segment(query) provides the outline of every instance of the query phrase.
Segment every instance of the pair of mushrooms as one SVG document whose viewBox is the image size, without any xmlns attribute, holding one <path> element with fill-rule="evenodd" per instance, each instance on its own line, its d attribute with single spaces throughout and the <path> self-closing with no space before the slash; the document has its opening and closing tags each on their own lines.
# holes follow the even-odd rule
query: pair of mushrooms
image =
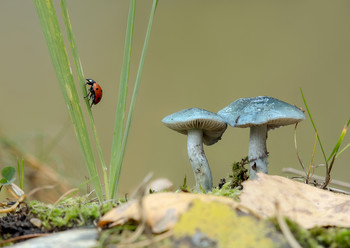
<svg viewBox="0 0 350 248">
<path fill-rule="evenodd" d="M 187 143 L 188 156 L 195 176 L 196 186 L 197 192 L 202 189 L 206 192 L 211 191 L 212 187 L 212 177 L 209 165 L 203 149 L 203 143 L 206 145 L 212 145 L 219 141 L 226 129 L 228 124 L 233 127 L 250 128 L 249 151 L 248 155 L 249 163 L 250 179 L 255 179 L 258 172 L 268 173 L 267 167 L 268 163 L 267 158 L 268 153 L 266 147 L 267 132 L 278 127 L 297 123 L 305 119 L 305 115 L 301 109 L 272 97 L 261 96 L 250 98 L 243 98 L 236 100 L 216 114 L 199 108 L 192 108 L 183 110 L 165 117 L 162 121 L 163 124 L 171 129 L 188 136 Z"/>
</svg>

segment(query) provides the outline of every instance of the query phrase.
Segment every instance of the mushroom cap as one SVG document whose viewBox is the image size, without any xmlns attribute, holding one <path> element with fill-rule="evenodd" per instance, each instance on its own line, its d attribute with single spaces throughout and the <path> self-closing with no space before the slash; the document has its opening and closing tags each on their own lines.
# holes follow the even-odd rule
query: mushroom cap
<svg viewBox="0 0 350 248">
<path fill-rule="evenodd" d="M 259 97 L 245 98 L 238 99 L 223 109 L 218 112 L 218 115 L 222 117 L 230 126 L 242 128 L 267 124 L 268 130 L 276 128 L 287 125 L 293 124 L 301 121 L 305 119 L 304 111 L 295 106 L 271 97 L 265 96 L 257 96 Z"/>
<path fill-rule="evenodd" d="M 167 116 L 163 118 L 162 123 L 169 128 L 183 134 L 187 134 L 188 130 L 195 129 L 203 129 L 203 143 L 206 145 L 210 145 L 214 144 L 221 139 L 222 134 L 223 134 L 227 127 L 226 123 L 221 117 L 216 114 L 203 109 L 197 108 L 190 108 L 175 113 Z"/>
</svg>

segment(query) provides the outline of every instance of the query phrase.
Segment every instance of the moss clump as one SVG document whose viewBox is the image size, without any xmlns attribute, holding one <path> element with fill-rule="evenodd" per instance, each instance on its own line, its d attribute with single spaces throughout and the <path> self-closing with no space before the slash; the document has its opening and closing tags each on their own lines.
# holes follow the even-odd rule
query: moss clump
<svg viewBox="0 0 350 248">
<path fill-rule="evenodd" d="M 41 219 L 43 227 L 49 230 L 63 230 L 77 226 L 84 226 L 92 224 L 94 220 L 98 219 L 100 216 L 112 208 L 112 204 L 106 204 L 101 206 L 98 202 L 94 201 L 90 201 L 85 197 L 78 197 L 74 198 L 68 198 L 63 200 L 56 205 L 48 204 L 37 201 L 33 201 L 27 202 L 31 213 Z"/>
<path fill-rule="evenodd" d="M 310 233 L 311 237 L 315 239 L 318 243 L 320 245 L 323 247 L 337 248 L 340 247 L 350 247 L 350 229 L 336 227 L 328 228 L 322 228 L 318 227 L 310 230 Z"/>
<path fill-rule="evenodd" d="M 249 163 L 248 161 L 248 157 L 244 157 L 246 158 L 242 158 L 241 161 L 237 162 L 234 162 L 232 165 L 232 174 L 228 176 L 231 178 L 232 178 L 231 184 L 231 188 L 242 187 L 242 183 L 247 180 L 249 179 L 248 170 L 244 167 Z"/>
<path fill-rule="evenodd" d="M 222 188 L 216 187 L 218 188 L 213 188 L 211 192 L 209 192 L 207 193 L 211 195 L 224 196 L 229 197 L 237 201 L 239 201 L 239 196 L 241 193 L 241 191 L 237 188 L 232 188 L 232 182 L 230 181 L 226 182 L 220 187 Z"/>
<path fill-rule="evenodd" d="M 341 248 L 350 247 L 350 228 L 332 227 L 316 227 L 308 230 L 300 226 L 296 223 L 287 218 L 286 217 L 286 222 L 291 231 L 293 235 L 300 245 L 304 248 L 321 248 L 325 247 L 330 248 Z M 278 225 L 276 219 L 272 218 L 271 222 L 275 224 L 277 229 L 280 230 Z"/>
</svg>

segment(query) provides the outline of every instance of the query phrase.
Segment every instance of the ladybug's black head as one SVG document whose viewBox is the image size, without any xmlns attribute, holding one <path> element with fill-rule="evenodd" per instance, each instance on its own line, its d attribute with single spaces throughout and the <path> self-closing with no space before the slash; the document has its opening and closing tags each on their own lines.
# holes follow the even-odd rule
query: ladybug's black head
<svg viewBox="0 0 350 248">
<path fill-rule="evenodd" d="M 92 79 L 86 79 L 87 83 L 86 81 L 86 84 L 90 85 L 94 85 L 92 84 L 97 83 Z"/>
</svg>

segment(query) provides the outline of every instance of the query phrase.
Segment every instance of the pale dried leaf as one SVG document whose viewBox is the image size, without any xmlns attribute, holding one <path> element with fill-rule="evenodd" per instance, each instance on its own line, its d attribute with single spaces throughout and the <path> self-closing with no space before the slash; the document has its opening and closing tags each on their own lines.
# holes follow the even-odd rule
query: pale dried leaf
<svg viewBox="0 0 350 248">
<path fill-rule="evenodd" d="M 204 202 L 209 202 L 214 201 L 223 203 L 237 209 L 238 203 L 231 199 L 226 197 L 199 194 L 179 193 L 158 193 L 156 194 L 151 194 L 144 197 L 142 201 L 143 209 L 145 216 L 146 222 L 151 228 L 154 233 L 160 233 L 171 229 L 177 222 L 182 213 L 186 211 L 194 200 L 198 199 Z M 139 203 L 136 199 L 127 203 L 113 209 L 102 217 L 98 225 L 101 227 L 107 224 L 111 226 L 121 225 L 130 220 L 141 221 L 141 212 L 139 208 Z"/>
<path fill-rule="evenodd" d="M 350 196 L 327 191 L 279 176 L 272 176 L 259 173 L 258 179 L 254 180 L 250 180 L 243 183 L 244 189 L 240 197 L 242 205 L 252 210 L 257 214 L 263 217 L 269 217 L 276 216 L 276 204 L 277 202 L 279 214 L 289 218 L 305 228 L 311 228 L 317 226 L 331 226 L 350 227 Z"/>
</svg>

